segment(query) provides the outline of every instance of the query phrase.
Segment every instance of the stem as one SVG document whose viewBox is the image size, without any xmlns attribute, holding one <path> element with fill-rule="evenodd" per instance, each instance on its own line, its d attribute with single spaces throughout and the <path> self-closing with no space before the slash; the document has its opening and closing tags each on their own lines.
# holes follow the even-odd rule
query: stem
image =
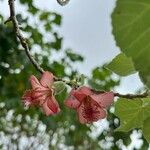
<svg viewBox="0 0 150 150">
<path fill-rule="evenodd" d="M 26 53 L 26 54 L 33 65 L 40 73 L 43 73 L 44 72 L 43 68 L 41 68 L 37 61 L 36 61 L 32 55 L 31 56 L 30 50 L 27 43 L 26 44 L 26 40 L 21 33 L 18 23 L 15 12 L 15 9 L 14 0 L 8 0 L 10 11 L 10 15 L 9 19 L 4 23 L 7 23 L 8 21 L 12 21 L 14 28 L 14 32 L 15 30 L 16 35 L 20 41 L 20 42 Z"/>
<path fill-rule="evenodd" d="M 125 98 L 130 99 L 140 98 L 144 98 L 149 97 L 148 91 L 145 92 L 141 94 L 122 94 L 115 92 L 117 93 L 113 92 L 115 97 Z M 98 94 L 102 93 L 106 93 L 108 91 L 99 91 L 91 90 L 94 92 Z"/>
<path fill-rule="evenodd" d="M 57 81 L 61 81 L 70 86 L 74 88 L 78 88 L 79 86 L 79 84 L 77 82 L 73 81 L 68 81 L 64 79 L 55 77 L 54 80 Z"/>
<path fill-rule="evenodd" d="M 138 98 L 145 98 L 149 96 L 148 92 L 147 91 L 141 94 L 134 94 L 136 95 L 132 94 L 125 94 L 125 95 L 117 93 L 114 93 L 114 96 L 118 97 L 131 99 Z"/>
</svg>

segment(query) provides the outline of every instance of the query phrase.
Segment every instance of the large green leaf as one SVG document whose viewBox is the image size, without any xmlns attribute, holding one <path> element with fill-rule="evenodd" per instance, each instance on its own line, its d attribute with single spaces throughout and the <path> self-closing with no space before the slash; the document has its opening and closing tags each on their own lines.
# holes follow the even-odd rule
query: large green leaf
<svg viewBox="0 0 150 150">
<path fill-rule="evenodd" d="M 132 57 L 136 70 L 139 71 L 140 76 L 144 83 L 150 88 L 150 42 L 149 44 L 150 38 L 150 1 L 148 0 L 117 0 L 117 4 L 115 9 L 112 15 L 113 33 L 118 46 L 120 47 L 122 52 L 124 52 L 127 56 Z"/>
<path fill-rule="evenodd" d="M 117 74 L 121 76 L 126 76 L 132 74 L 136 72 L 131 58 L 129 58 L 123 53 L 121 53 L 115 57 L 106 67 L 111 70 Z"/>
<path fill-rule="evenodd" d="M 118 131 L 122 131 L 126 132 L 134 128 L 141 128 L 143 125 L 143 121 L 150 117 L 150 98 L 137 99 L 131 100 L 126 99 L 122 98 L 118 100 L 115 105 L 115 115 L 119 117 L 120 121 L 120 127 L 116 130 Z"/>
<path fill-rule="evenodd" d="M 147 141 L 150 143 L 150 117 L 144 121 L 143 130 L 143 134 Z"/>
</svg>

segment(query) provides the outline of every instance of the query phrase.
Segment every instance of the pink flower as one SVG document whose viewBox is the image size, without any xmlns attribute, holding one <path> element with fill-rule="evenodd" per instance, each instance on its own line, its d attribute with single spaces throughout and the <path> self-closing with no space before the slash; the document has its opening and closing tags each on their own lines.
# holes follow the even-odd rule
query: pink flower
<svg viewBox="0 0 150 150">
<path fill-rule="evenodd" d="M 105 118 L 107 114 L 105 109 L 113 103 L 114 96 L 113 92 L 109 92 L 98 94 L 97 93 L 92 91 L 89 87 L 85 87 L 85 86 L 75 90 L 74 88 L 70 93 L 70 94 L 69 98 L 65 101 L 65 105 L 69 107 L 69 108 L 73 108 L 76 109 L 80 123 L 91 123 L 99 120 Z"/>
<path fill-rule="evenodd" d="M 60 110 L 58 103 L 55 98 L 53 92 L 54 94 L 54 89 L 53 91 L 52 86 L 54 81 L 54 77 L 53 74 L 47 71 L 43 73 L 41 78 L 40 81 L 33 75 L 30 77 L 30 81 L 31 83 L 32 89 L 25 91 L 25 92 L 22 98 L 23 101 L 26 106 L 33 106 L 37 105 L 42 107 L 43 110 L 47 116 L 50 115 L 54 114 L 59 112 Z"/>
</svg>

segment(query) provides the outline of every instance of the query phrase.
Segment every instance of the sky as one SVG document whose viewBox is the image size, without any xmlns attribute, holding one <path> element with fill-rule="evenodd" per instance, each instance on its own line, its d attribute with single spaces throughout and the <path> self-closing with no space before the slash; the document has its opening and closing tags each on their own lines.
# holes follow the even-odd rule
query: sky
<svg viewBox="0 0 150 150">
<path fill-rule="evenodd" d="M 63 48 L 72 48 L 76 52 L 81 54 L 85 57 L 85 61 L 81 66 L 81 64 L 76 66 L 81 73 L 88 75 L 90 75 L 92 68 L 99 66 L 107 62 L 110 62 L 120 51 L 116 44 L 112 33 L 111 18 L 111 14 L 115 6 L 115 0 L 70 0 L 70 3 L 67 5 L 62 7 L 54 0 L 38 0 L 34 2 L 39 8 L 55 11 L 63 15 L 63 20 L 61 28 L 60 27 L 59 32 L 64 38 Z M 120 86 L 115 90 L 122 93 L 132 93 L 143 86 L 138 76 L 138 74 L 134 74 L 127 77 L 122 78 Z M 9 12 L 8 8 L 7 1 L 4 1 L 0 6 L 1 10 L 0 11 L 6 13 L 4 14 L 9 16 Z M 26 13 L 19 5 L 15 5 L 17 10 L 19 12 Z"/>
</svg>

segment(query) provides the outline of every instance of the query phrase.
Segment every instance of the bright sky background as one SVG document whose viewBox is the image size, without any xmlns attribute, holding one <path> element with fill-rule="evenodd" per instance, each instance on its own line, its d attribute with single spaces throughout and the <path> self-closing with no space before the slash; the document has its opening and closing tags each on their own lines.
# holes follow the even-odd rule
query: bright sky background
<svg viewBox="0 0 150 150">
<path fill-rule="evenodd" d="M 70 0 L 70 3 L 65 7 L 59 6 L 56 0 L 37 0 L 35 2 L 37 6 L 41 8 L 50 10 L 55 11 L 63 15 L 63 22 L 61 27 L 59 33 L 64 36 L 64 48 L 71 48 L 77 52 L 83 54 L 85 57 L 85 62 L 81 65 L 76 66 L 82 74 L 90 75 L 91 69 L 97 66 L 99 66 L 106 62 L 109 62 L 113 58 L 119 53 L 119 49 L 116 45 L 112 33 L 111 20 L 110 16 L 115 6 L 115 0 Z M 132 75 L 128 77 L 122 78 L 121 86 L 116 90 L 123 93 L 124 93 L 137 91 L 136 90 L 143 85 L 142 84 L 137 74 L 136 75 Z M 4 1 L 3 4 L 0 4 L 0 8 L 4 8 L 0 10 L 0 11 L 8 15 L 9 13 L 7 2 L 8 1 Z M 25 13 L 20 7 L 19 5 L 16 5 L 16 10 Z"/>
</svg>

